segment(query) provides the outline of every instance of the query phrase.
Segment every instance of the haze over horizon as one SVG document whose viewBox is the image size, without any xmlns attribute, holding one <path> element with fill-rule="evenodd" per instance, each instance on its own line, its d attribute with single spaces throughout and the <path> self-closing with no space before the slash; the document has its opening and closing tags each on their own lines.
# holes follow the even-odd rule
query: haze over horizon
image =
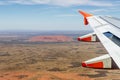
<svg viewBox="0 0 120 80">
<path fill-rule="evenodd" d="M 83 10 L 89 13 L 91 13 L 97 15 L 109 15 L 111 16 L 120 18 L 120 8 L 119 10 L 120 5 L 120 1 L 118 0 L 80 0 L 1 0 L 0 3 L 0 31 L 15 30 L 20 30 L 27 31 L 25 30 L 40 31 L 60 31 L 65 30 L 69 31 L 80 30 L 91 30 L 91 28 L 89 27 L 83 27 L 83 18 L 78 12 L 78 10 Z"/>
</svg>

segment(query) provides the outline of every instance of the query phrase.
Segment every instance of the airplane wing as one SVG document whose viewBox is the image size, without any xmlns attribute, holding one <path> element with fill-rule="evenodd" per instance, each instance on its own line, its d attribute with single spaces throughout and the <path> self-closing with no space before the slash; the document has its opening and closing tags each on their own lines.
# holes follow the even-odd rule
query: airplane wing
<svg viewBox="0 0 120 80">
<path fill-rule="evenodd" d="M 120 19 L 108 16 L 95 16 L 91 14 L 89 14 L 83 11 L 79 11 L 81 15 L 82 14 L 84 18 L 84 24 L 86 25 L 91 24 L 89 25 L 93 28 L 94 32 L 95 33 L 91 33 L 81 37 L 78 37 L 78 40 L 81 41 L 93 42 L 100 41 L 103 45 L 109 54 L 104 55 L 99 57 L 93 58 L 93 59 L 82 62 L 82 66 L 84 67 L 97 68 L 120 68 Z"/>
</svg>

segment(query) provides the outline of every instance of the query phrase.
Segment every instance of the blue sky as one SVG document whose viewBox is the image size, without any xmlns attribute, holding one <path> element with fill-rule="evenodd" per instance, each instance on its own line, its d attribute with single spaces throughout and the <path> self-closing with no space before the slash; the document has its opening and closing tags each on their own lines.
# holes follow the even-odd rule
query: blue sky
<svg viewBox="0 0 120 80">
<path fill-rule="evenodd" d="M 120 4 L 120 0 L 0 0 L 0 30 L 38 30 L 42 31 L 55 30 L 84 30 L 82 29 L 88 30 L 91 28 L 89 27 L 83 27 L 83 20 L 82 16 L 78 13 L 78 10 L 83 10 L 96 15 L 108 15 L 120 18 L 120 8 L 119 10 Z"/>
</svg>

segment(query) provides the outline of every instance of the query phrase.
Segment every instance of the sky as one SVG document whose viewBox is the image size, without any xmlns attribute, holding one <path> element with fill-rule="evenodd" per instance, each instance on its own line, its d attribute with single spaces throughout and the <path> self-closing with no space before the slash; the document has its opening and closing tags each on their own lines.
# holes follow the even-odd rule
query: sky
<svg viewBox="0 0 120 80">
<path fill-rule="evenodd" d="M 83 17 L 77 12 L 80 10 L 82 10 L 95 15 L 107 15 L 120 18 L 120 0 L 0 0 L 0 31 L 11 30 L 24 30 L 43 31 L 59 31 L 64 30 L 71 31 L 78 30 L 76 31 L 83 30 L 91 30 L 90 26 L 84 27 L 83 22 Z"/>
</svg>

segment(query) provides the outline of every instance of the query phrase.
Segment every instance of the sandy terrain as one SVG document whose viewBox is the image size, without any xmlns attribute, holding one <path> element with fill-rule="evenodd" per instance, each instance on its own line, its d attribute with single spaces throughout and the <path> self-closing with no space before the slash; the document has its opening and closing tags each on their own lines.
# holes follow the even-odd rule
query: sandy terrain
<svg viewBox="0 0 120 80">
<path fill-rule="evenodd" d="M 52 36 L 36 36 L 32 37 L 27 41 L 32 42 L 69 42 L 73 41 L 72 37 L 65 36 L 61 35 L 56 35 Z"/>
<path fill-rule="evenodd" d="M 99 69 L 83 68 L 80 63 L 82 61 L 87 60 L 94 57 L 102 55 L 107 53 L 103 47 L 100 43 L 86 43 L 82 42 L 76 43 L 72 42 L 68 43 L 70 42 L 66 43 L 61 43 L 37 44 L 0 44 L 0 80 L 120 80 L 120 70 Z"/>
</svg>

